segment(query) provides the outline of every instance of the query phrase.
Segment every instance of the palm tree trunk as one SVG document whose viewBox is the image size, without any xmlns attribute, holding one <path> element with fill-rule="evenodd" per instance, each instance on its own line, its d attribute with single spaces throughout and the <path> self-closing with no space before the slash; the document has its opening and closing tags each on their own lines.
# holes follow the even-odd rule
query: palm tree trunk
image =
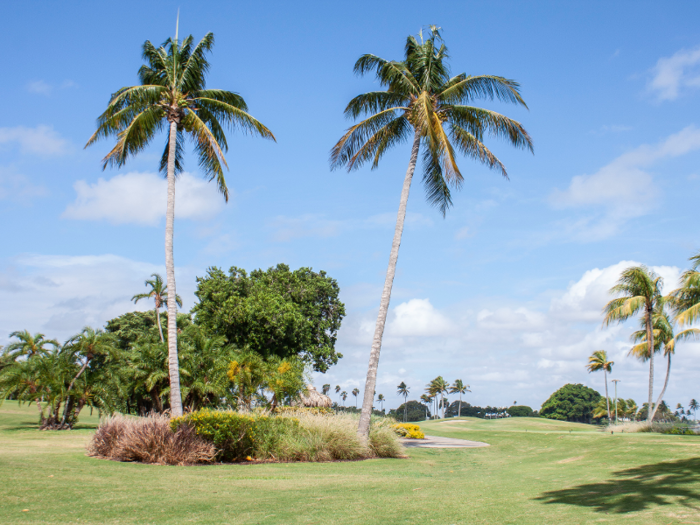
<svg viewBox="0 0 700 525">
<path fill-rule="evenodd" d="M 420 131 L 416 130 L 409 163 L 403 185 L 390 257 L 377 320 L 370 355 L 362 409 L 358 429 L 358 435 L 365 443 L 368 439 L 373 395 L 376 388 L 376 379 L 383 334 L 388 311 L 396 268 L 406 212 L 407 202 L 409 196 L 411 183 L 417 161 L 420 143 Z"/>
<path fill-rule="evenodd" d="M 607 372 L 605 368 L 603 368 L 604 372 L 605 389 L 606 397 L 607 414 L 608 418 L 608 424 L 610 425 L 611 420 L 610 409 L 608 390 L 607 383 Z"/>
<path fill-rule="evenodd" d="M 170 125 L 167 177 L 168 182 L 165 245 L 166 272 L 167 280 L 168 344 L 170 390 L 170 403 L 171 417 L 178 417 L 182 415 L 182 402 L 180 389 L 179 366 L 177 348 L 177 327 L 176 322 L 177 318 L 176 289 L 174 265 L 173 246 L 175 191 L 175 168 L 177 124 L 173 121 Z"/>
<path fill-rule="evenodd" d="M 665 382 L 660 395 L 657 401 L 652 414 L 652 421 L 659 406 L 663 399 L 667 386 L 669 378 L 671 365 L 671 354 L 669 351 L 667 358 L 668 362 L 667 363 L 667 370 L 665 378 Z"/>
<path fill-rule="evenodd" d="M 159 308 L 156 307 L 155 310 L 156 314 L 156 318 L 159 330 L 160 338 L 162 343 L 164 342 L 164 338 L 159 313 Z"/>
<path fill-rule="evenodd" d="M 73 379 L 69 385 L 66 391 L 66 403 L 65 405 L 61 423 L 62 428 L 65 422 L 68 410 L 69 403 L 69 399 L 68 395 L 77 379 L 82 375 L 89 363 L 91 359 L 87 358 L 85 363 L 77 374 Z"/>
<path fill-rule="evenodd" d="M 461 392 L 460 394 L 459 400 L 458 417 L 461 418 Z"/>
<path fill-rule="evenodd" d="M 652 412 L 654 412 L 653 407 L 653 390 L 654 368 L 654 340 L 652 320 L 652 308 L 647 305 L 646 318 L 646 322 L 647 340 L 649 347 L 650 358 L 649 356 L 650 369 L 648 393 L 648 415 L 647 420 L 650 425 L 653 421 L 652 419 L 653 415 Z"/>
</svg>

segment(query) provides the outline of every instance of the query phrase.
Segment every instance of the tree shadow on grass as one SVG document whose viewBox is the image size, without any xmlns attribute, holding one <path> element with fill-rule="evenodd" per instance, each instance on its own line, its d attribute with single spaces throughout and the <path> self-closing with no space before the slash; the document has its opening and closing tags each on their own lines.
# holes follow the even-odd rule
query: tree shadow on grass
<svg viewBox="0 0 700 525">
<path fill-rule="evenodd" d="M 627 469 L 613 473 L 614 478 L 604 482 L 587 484 L 560 490 L 546 492 L 535 499 L 548 504 L 566 504 L 592 508 L 598 512 L 624 513 L 641 511 L 654 506 L 678 504 L 700 511 L 700 457 L 671 462 L 664 462 Z"/>
</svg>

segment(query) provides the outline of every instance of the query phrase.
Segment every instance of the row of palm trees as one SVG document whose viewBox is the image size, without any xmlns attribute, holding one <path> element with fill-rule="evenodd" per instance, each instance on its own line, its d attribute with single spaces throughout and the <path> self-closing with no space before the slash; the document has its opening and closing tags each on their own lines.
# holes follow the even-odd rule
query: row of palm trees
<svg viewBox="0 0 700 525">
<path fill-rule="evenodd" d="M 643 265 L 628 268 L 623 271 L 615 286 L 610 289 L 610 293 L 618 296 L 607 303 L 603 310 L 605 326 L 615 323 L 620 323 L 636 316 L 640 317 L 640 328 L 630 336 L 634 344 L 627 354 L 649 364 L 648 408 L 647 420 L 650 424 L 661 404 L 669 382 L 672 358 L 675 353 L 677 341 L 700 340 L 700 329 L 690 327 L 675 333 L 675 324 L 682 327 L 694 324 L 700 317 L 700 253 L 690 258 L 691 267 L 682 274 L 679 287 L 666 295 L 662 295 L 663 279 L 651 269 Z M 587 366 L 589 372 L 601 370 L 604 372 L 607 413 L 610 414 L 610 410 L 607 383 L 607 374 L 611 372 L 614 363 L 609 360 L 605 349 L 592 353 Z M 654 369 L 654 355 L 662 352 L 667 362 L 664 383 L 655 404 L 653 399 Z"/>
<path fill-rule="evenodd" d="M 442 418 L 445 418 L 445 411 L 449 406 L 448 394 L 459 394 L 458 417 L 461 417 L 462 395 L 471 391 L 469 385 L 465 385 L 461 379 L 457 379 L 451 386 L 442 376 L 438 376 L 427 384 L 425 388 L 425 393 L 420 396 L 421 401 L 428 406 L 433 405 L 435 415 L 442 409 Z M 397 387 L 397 394 L 404 397 L 404 419 L 406 419 L 407 405 L 406 407 L 407 398 L 410 393 L 410 389 L 403 380 Z"/>
<path fill-rule="evenodd" d="M 462 186 L 464 178 L 457 164 L 458 152 L 507 176 L 505 165 L 483 144 L 486 136 L 502 138 L 514 146 L 533 151 L 532 139 L 520 123 L 499 113 L 471 105 L 475 99 L 495 99 L 527 108 L 517 82 L 500 76 L 450 74 L 447 49 L 437 27 L 431 26 L 425 39 L 422 33 L 407 38 L 403 60 L 387 60 L 372 54 L 364 54 L 355 62 L 354 72 L 359 75 L 374 73 L 380 86 L 385 89 L 358 95 L 348 103 L 344 114 L 351 119 L 366 117 L 348 129 L 331 151 L 331 168 L 357 169 L 368 162 L 374 169 L 387 151 L 404 142 L 411 142 L 410 159 L 403 182 L 396 226 L 371 349 L 358 434 L 363 440 L 368 437 L 370 416 L 374 402 L 379 356 L 397 263 L 411 183 L 419 156 L 422 152 L 423 178 L 428 200 L 444 215 L 452 204 L 452 191 Z M 144 65 L 138 71 L 140 84 L 119 89 L 111 97 L 107 108 L 98 119 L 98 126 L 86 147 L 103 138 L 116 137 L 116 143 L 103 160 L 103 166 L 123 167 L 128 159 L 144 150 L 160 131 L 168 131 L 159 169 L 167 176 L 167 201 L 165 239 L 168 320 L 167 331 L 170 404 L 173 417 L 182 413 L 177 343 L 177 307 L 173 243 L 176 176 L 183 171 L 185 138 L 191 139 L 204 176 L 216 183 L 224 198 L 228 201 L 228 190 L 223 169 L 227 164 L 224 154 L 228 148 L 224 127 L 233 128 L 275 141 L 273 133 L 249 113 L 243 97 L 230 91 L 206 88 L 206 77 L 210 67 L 207 57 L 214 44 L 214 36 L 209 32 L 197 45 L 191 36 L 179 40 L 177 26 L 175 35 L 158 48 L 147 40 L 143 46 Z"/>
<path fill-rule="evenodd" d="M 336 384 L 335 389 L 335 393 L 339 395 L 339 400 L 343 400 L 343 406 L 348 397 L 348 393 L 346 391 L 342 390 L 340 386 Z M 351 393 L 355 398 L 355 408 L 357 408 L 358 395 L 360 394 L 360 390 L 358 388 L 354 388 Z M 329 395 L 331 388 L 331 384 L 324 384 L 322 387 L 322 393 L 325 395 Z M 384 396 L 380 394 L 378 399 L 383 403 Z M 338 406 L 340 406 L 340 402 L 338 402 Z"/>
</svg>

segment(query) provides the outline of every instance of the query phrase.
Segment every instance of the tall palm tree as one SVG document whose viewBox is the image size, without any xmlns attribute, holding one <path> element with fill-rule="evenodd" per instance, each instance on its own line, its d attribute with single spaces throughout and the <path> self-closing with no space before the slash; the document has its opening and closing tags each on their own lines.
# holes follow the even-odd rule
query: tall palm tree
<svg viewBox="0 0 700 525">
<path fill-rule="evenodd" d="M 343 391 L 340 395 L 343 401 L 344 404 L 347 398 L 348 396 L 348 395 L 346 391 Z M 346 405 L 342 405 L 344 406 Z"/>
<path fill-rule="evenodd" d="M 450 388 L 449 392 L 453 394 L 458 393 L 459 394 L 458 417 L 461 417 L 461 404 L 462 400 L 461 398 L 463 393 L 471 392 L 470 385 L 464 385 L 462 379 L 457 379 Z"/>
<path fill-rule="evenodd" d="M 356 409 L 357 407 L 357 396 L 358 396 L 360 392 L 358 388 L 354 388 L 351 393 L 356 399 Z"/>
<path fill-rule="evenodd" d="M 586 367 L 590 373 L 596 371 L 603 370 L 604 374 L 607 416 L 610 422 L 610 407 L 607 383 L 607 373 L 610 373 L 614 362 L 608 360 L 607 354 L 605 350 L 594 351 L 589 358 L 589 363 Z"/>
<path fill-rule="evenodd" d="M 420 397 L 421 401 L 426 405 L 426 420 L 428 419 L 427 412 L 427 407 L 431 405 L 432 399 L 428 394 L 422 394 Z"/>
<path fill-rule="evenodd" d="M 406 422 L 407 416 L 407 406 L 406 402 L 408 396 L 410 392 L 410 388 L 402 381 L 397 387 L 397 394 L 404 397 L 404 422 Z M 364 404 L 363 409 L 364 411 Z"/>
<path fill-rule="evenodd" d="M 159 274 L 153 273 L 150 280 L 145 280 L 145 286 L 150 287 L 150 291 L 147 293 L 137 294 L 133 296 L 131 300 L 136 304 L 140 300 L 153 298 L 155 305 L 155 314 L 160 336 L 161 342 L 165 342 L 164 338 L 159 313 L 162 306 L 167 303 L 167 286 L 165 286 L 162 278 Z M 178 307 L 182 308 L 182 301 L 179 295 L 176 295 L 175 301 Z"/>
<path fill-rule="evenodd" d="M 207 55 L 214 45 L 214 34 L 208 33 L 196 46 L 191 35 L 180 42 L 176 28 L 176 36 L 157 48 L 148 40 L 143 44 L 143 57 L 146 62 L 138 71 L 141 85 L 121 88 L 113 94 L 106 110 L 98 119 L 98 128 L 87 143 L 86 147 L 103 138 L 114 135 L 118 142 L 103 160 L 103 169 L 110 165 L 122 168 L 128 159 L 143 150 L 161 130 L 168 129 L 166 144 L 160 163 L 160 170 L 166 173 L 168 182 L 166 220 L 165 249 L 167 287 L 168 337 L 171 414 L 176 417 L 182 414 L 182 406 L 177 349 L 177 316 L 175 270 L 173 254 L 173 237 L 176 175 L 183 170 L 185 137 L 191 138 L 202 170 L 209 180 L 216 180 L 219 189 L 227 202 L 228 191 L 222 166 L 227 166 L 224 154 L 228 147 L 223 125 L 274 140 L 273 134 L 263 125 L 249 114 L 244 99 L 236 93 L 217 89 L 206 89 L 206 75 L 209 69 Z"/>
<path fill-rule="evenodd" d="M 650 348 L 654 348 L 653 321 L 653 313 L 658 303 L 663 302 L 661 291 L 664 281 L 650 269 L 643 265 L 629 268 L 623 271 L 615 286 L 611 288 L 609 292 L 620 296 L 610 301 L 603 309 L 605 315 L 603 324 L 607 326 L 615 322 L 619 323 L 625 321 L 639 313 L 643 315 L 644 324 Z M 648 401 L 650 407 L 653 402 L 654 352 L 650 352 L 649 361 L 649 378 Z M 652 422 L 652 410 L 648 410 L 648 423 Z"/>
<path fill-rule="evenodd" d="M 685 271 L 681 277 L 681 287 L 671 292 L 668 297 L 675 314 L 674 320 L 682 326 L 692 324 L 700 318 L 700 253 L 690 258 L 692 264 L 691 269 Z"/>
<path fill-rule="evenodd" d="M 327 395 L 331 388 L 331 385 L 329 384 L 324 384 L 322 387 L 322 391 L 323 395 Z"/>
<path fill-rule="evenodd" d="M 336 394 L 339 394 L 341 390 L 341 387 L 338 385 L 336 385 L 334 390 Z"/>
<path fill-rule="evenodd" d="M 2 354 L 9 357 L 13 360 L 20 356 L 26 356 L 30 358 L 37 356 L 44 355 L 56 350 L 60 347 L 58 341 L 51 339 L 46 339 L 44 334 L 38 333 L 33 335 L 27 330 L 15 331 L 10 334 L 10 338 L 17 338 L 18 340 L 7 345 Z"/>
<path fill-rule="evenodd" d="M 383 410 L 383 403 L 385 399 L 383 394 L 379 394 L 377 398 L 377 399 L 380 404 L 380 410 Z"/>
<path fill-rule="evenodd" d="M 664 303 L 660 302 L 655 309 L 653 319 L 654 353 L 658 353 L 663 349 L 663 353 L 667 360 L 667 368 L 663 388 L 652 411 L 652 422 L 654 416 L 660 405 L 668 385 L 671 367 L 671 357 L 675 352 L 676 342 L 682 340 L 696 339 L 700 338 L 700 330 L 692 328 L 687 329 L 675 335 L 672 321 L 664 307 Z M 631 337 L 633 341 L 638 342 L 630 351 L 629 354 L 644 362 L 650 359 L 649 346 L 646 341 L 646 330 L 642 329 L 633 333 Z"/>
<path fill-rule="evenodd" d="M 391 147 L 408 140 L 412 140 L 411 154 L 402 189 L 395 231 L 371 349 L 358 434 L 365 440 L 368 436 L 372 401 L 382 340 L 396 268 L 411 183 L 420 150 L 423 150 L 423 180 L 426 187 L 428 200 L 444 214 L 452 204 L 451 190 L 462 186 L 463 177 L 457 165 L 455 150 L 507 175 L 505 167 L 482 142 L 487 135 L 505 138 L 514 146 L 532 150 L 531 138 L 520 123 L 493 111 L 471 106 L 472 101 L 477 98 L 497 99 L 526 107 L 517 82 L 496 76 L 468 76 L 463 73 L 450 78 L 447 51 L 437 27 L 431 26 L 428 38 L 408 36 L 403 61 L 390 61 L 371 54 L 362 55 L 355 64 L 355 73 L 362 75 L 374 71 L 378 81 L 386 90 L 362 94 L 351 100 L 345 110 L 346 117 L 355 119 L 363 115 L 368 117 L 349 128 L 331 151 L 331 168 L 345 167 L 350 171 L 370 162 L 375 169 L 380 159 Z"/>
<path fill-rule="evenodd" d="M 700 408 L 700 404 L 694 399 L 691 399 L 690 403 L 689 404 L 689 409 L 693 411 L 694 419 L 696 419 L 696 411 Z"/>
</svg>

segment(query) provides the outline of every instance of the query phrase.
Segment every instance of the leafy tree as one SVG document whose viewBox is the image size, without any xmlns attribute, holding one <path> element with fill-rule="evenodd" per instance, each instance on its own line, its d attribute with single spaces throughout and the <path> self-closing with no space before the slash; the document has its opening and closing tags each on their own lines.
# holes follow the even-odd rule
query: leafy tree
<svg viewBox="0 0 700 525">
<path fill-rule="evenodd" d="M 523 405 L 514 405 L 507 409 L 508 414 L 512 417 L 533 417 L 534 412 L 531 407 Z"/>
<path fill-rule="evenodd" d="M 586 368 L 588 369 L 589 373 L 596 371 L 603 370 L 604 374 L 605 390 L 606 416 L 609 420 L 610 408 L 607 381 L 607 373 L 610 373 L 614 362 L 608 360 L 607 354 L 605 350 L 594 351 L 589 358 L 589 363 Z"/>
<path fill-rule="evenodd" d="M 461 413 L 462 395 L 468 392 L 471 392 L 469 385 L 464 385 L 461 379 L 457 379 L 450 388 L 449 392 L 453 394 L 459 394 L 459 402 L 458 417 L 461 417 Z"/>
<path fill-rule="evenodd" d="M 136 304 L 140 299 L 153 299 L 155 304 L 156 323 L 158 327 L 161 342 L 165 341 L 163 336 L 162 327 L 160 319 L 160 308 L 167 303 L 167 286 L 164 285 L 162 278 L 159 274 L 155 273 L 151 275 L 152 279 L 145 281 L 145 285 L 150 288 L 150 292 L 134 295 L 131 300 Z M 182 301 L 180 297 L 176 296 L 176 303 L 181 309 L 182 305 Z"/>
<path fill-rule="evenodd" d="M 405 410 L 406 408 L 406 401 L 407 397 L 410 392 L 410 388 L 402 381 L 397 387 L 397 394 L 404 397 L 405 400 L 404 405 Z M 406 421 L 406 413 L 404 413 L 404 421 Z"/>
<path fill-rule="evenodd" d="M 452 203 L 451 188 L 459 188 L 464 180 L 456 162 L 456 150 L 499 171 L 506 177 L 505 167 L 482 142 L 487 135 L 505 138 L 515 146 L 532 150 L 532 140 L 521 124 L 498 113 L 469 105 L 477 98 L 496 99 L 525 106 L 517 82 L 496 76 L 468 76 L 463 73 L 450 78 L 447 51 L 437 27 L 431 26 L 428 39 L 408 37 L 403 61 L 390 61 L 371 54 L 362 55 L 355 64 L 355 72 L 361 75 L 374 71 L 378 82 L 388 89 L 359 95 L 350 101 L 345 111 L 346 116 L 355 119 L 363 115 L 368 117 L 349 128 L 331 151 L 331 164 L 333 168 L 345 167 L 350 171 L 370 162 L 375 169 L 381 157 L 393 146 L 412 139 L 411 154 L 403 185 L 394 237 L 371 350 L 361 418 L 358 433 L 366 438 L 369 432 L 369 422 L 382 339 L 395 273 L 411 182 L 420 150 L 423 150 L 423 179 L 430 202 L 439 208 L 444 215 Z"/>
<path fill-rule="evenodd" d="M 539 414 L 544 417 L 551 419 L 576 422 L 590 423 L 593 416 L 593 412 L 595 407 L 598 403 L 602 396 L 596 391 L 581 384 L 567 384 L 552 394 L 547 401 L 543 404 Z"/>
<path fill-rule="evenodd" d="M 103 169 L 110 165 L 122 167 L 128 159 L 146 148 L 158 132 L 168 128 L 168 137 L 160 165 L 161 171 L 166 173 L 168 182 L 165 245 L 167 286 L 168 290 L 167 309 L 169 313 L 168 334 L 171 415 L 176 417 L 182 414 L 177 344 L 175 271 L 173 255 L 173 235 L 176 175 L 183 170 L 185 137 L 191 138 L 202 170 L 209 180 L 215 180 L 221 193 L 228 201 L 228 191 L 222 166 L 228 166 L 223 154 L 228 148 L 223 126 L 238 127 L 244 131 L 274 140 L 273 133 L 247 113 L 247 105 L 241 96 L 232 92 L 215 89 L 206 89 L 206 75 L 209 69 L 207 55 L 214 45 L 214 36 L 209 32 L 196 46 L 191 35 L 180 41 L 176 31 L 175 38 L 169 39 L 158 49 L 149 40 L 143 44 L 143 57 L 146 62 L 139 70 L 140 85 L 121 88 L 112 95 L 106 110 L 98 119 L 98 128 L 89 140 L 86 147 L 103 138 L 116 135 L 117 143 L 103 160 Z"/>
<path fill-rule="evenodd" d="M 412 400 L 404 403 L 394 410 L 390 410 L 388 416 L 393 417 L 399 421 L 403 416 L 405 422 L 422 421 L 426 419 L 431 417 L 430 409 L 426 405 L 414 400 Z"/>
<path fill-rule="evenodd" d="M 646 335 L 650 348 L 655 348 L 653 329 L 653 313 L 658 304 L 664 301 L 661 292 L 664 280 L 644 265 L 628 268 L 623 271 L 615 286 L 610 289 L 610 293 L 621 296 L 609 302 L 604 308 L 605 317 L 603 323 L 607 326 L 614 322 L 618 323 L 623 322 L 642 312 Z M 650 352 L 649 357 L 650 373 L 649 377 L 648 404 L 653 404 L 654 352 Z M 651 423 L 651 412 L 648 419 Z"/>
<path fill-rule="evenodd" d="M 4 349 L 3 354 L 13 359 L 22 356 L 26 356 L 29 358 L 40 355 L 44 355 L 60 347 L 59 343 L 55 340 L 45 338 L 44 334 L 38 333 L 33 335 L 27 330 L 22 331 L 15 331 L 10 334 L 10 338 L 15 338 L 19 341 L 12 342 Z"/>
<path fill-rule="evenodd" d="M 317 273 L 308 268 L 291 271 L 287 265 L 281 264 L 267 270 L 254 270 L 248 275 L 244 270 L 232 267 L 227 275 L 217 267 L 209 268 L 206 277 L 197 279 L 197 303 L 192 310 L 196 323 L 213 335 L 224 336 L 228 342 L 240 348 L 246 348 L 264 357 L 276 355 L 281 358 L 297 355 L 313 366 L 314 370 L 324 372 L 343 355 L 335 351 L 337 334 L 345 313 L 344 304 L 338 299 L 339 289 L 337 282 L 322 271 Z"/>
</svg>

